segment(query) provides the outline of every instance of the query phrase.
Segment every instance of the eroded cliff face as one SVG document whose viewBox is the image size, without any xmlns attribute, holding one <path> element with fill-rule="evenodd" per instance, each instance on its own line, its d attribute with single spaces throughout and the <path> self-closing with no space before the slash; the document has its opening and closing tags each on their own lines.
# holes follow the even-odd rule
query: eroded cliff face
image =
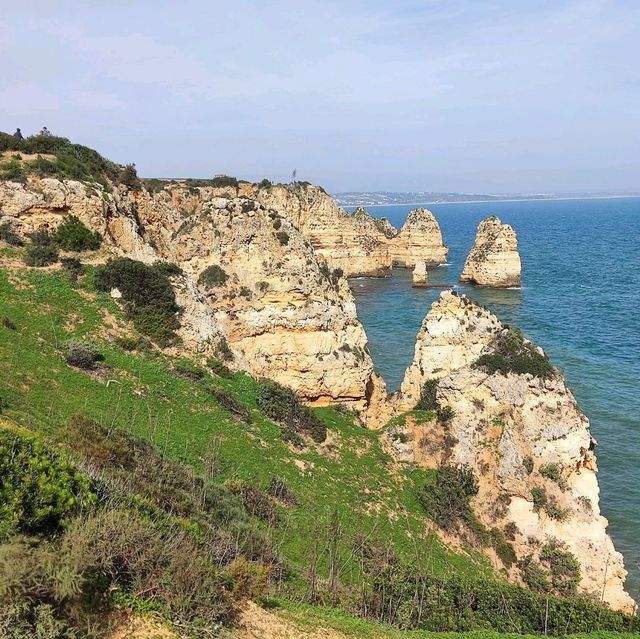
<svg viewBox="0 0 640 639">
<path fill-rule="evenodd" d="M 625 571 L 622 557 L 615 549 L 607 531 L 608 521 L 600 514 L 594 439 L 590 436 L 588 419 L 581 411 L 559 372 L 546 379 L 524 374 L 489 372 L 473 365 L 480 355 L 492 352 L 493 341 L 507 331 L 494 315 L 464 298 L 445 291 L 429 312 L 418 335 L 414 360 L 406 374 L 396 401 L 400 410 L 412 409 L 419 399 L 422 386 L 428 379 L 437 379 L 438 406 L 451 408 L 454 414 L 448 424 L 442 424 L 435 418 L 420 425 L 408 418 L 405 427 L 405 437 L 394 440 L 393 447 L 399 458 L 433 468 L 446 464 L 470 467 L 479 481 L 479 492 L 472 502 L 474 512 L 488 528 L 496 527 L 510 536 L 518 558 L 537 561 L 546 544 L 558 542 L 579 560 L 581 572 L 579 590 L 603 598 L 614 608 L 632 611 L 634 604 L 624 589 Z M 519 578 L 516 569 L 511 568 L 512 577 Z"/>
<path fill-rule="evenodd" d="M 391 239 L 391 250 L 393 265 L 408 268 L 414 268 L 418 262 L 423 261 L 430 267 L 446 263 L 449 249 L 444 245 L 439 225 L 432 212 L 424 208 L 420 208 L 410 212 L 405 223 L 397 236 Z"/>
<path fill-rule="evenodd" d="M 504 224 L 496 217 L 492 216 L 480 222 L 477 231 L 473 247 L 467 257 L 460 278 L 460 282 L 468 282 L 483 286 L 498 288 L 518 287 L 521 283 L 521 262 L 519 254 L 516 233 L 510 225 Z"/>
<path fill-rule="evenodd" d="M 267 188 L 252 185 L 249 195 L 269 208 L 273 208 L 289 219 L 309 240 L 319 257 L 323 258 L 332 269 L 341 269 L 346 277 L 369 276 L 382 276 L 390 274 L 392 262 L 388 238 L 385 234 L 395 230 L 391 225 L 378 222 L 363 210 L 350 215 L 338 206 L 333 199 L 317 186 L 299 184 L 294 187 L 282 185 L 274 185 Z"/>
<path fill-rule="evenodd" d="M 189 188 L 175 184 L 153 195 L 145 191 L 135 192 L 115 188 L 109 194 L 98 187 L 86 187 L 78 182 L 30 178 L 28 185 L 0 182 L 0 211 L 22 236 L 42 228 L 54 229 L 66 214 L 72 214 L 103 235 L 107 244 L 118 253 L 149 262 L 160 259 L 178 264 L 186 274 L 175 283 L 179 303 L 184 307 L 182 336 L 187 347 L 199 352 L 215 352 L 223 336 L 235 357 L 235 366 L 258 376 L 268 377 L 293 388 L 307 402 L 318 405 L 341 403 L 362 411 L 366 417 L 373 404 L 386 398 L 383 381 L 374 373 L 364 330 L 357 318 L 354 300 L 345 278 L 328 269 L 317 258 L 312 246 L 288 218 L 258 202 L 238 195 L 237 189 Z M 202 272 L 209 266 L 218 265 L 227 276 L 219 285 L 208 286 L 198 281 Z M 374 410 L 371 419 L 383 419 L 384 410 Z"/>
</svg>

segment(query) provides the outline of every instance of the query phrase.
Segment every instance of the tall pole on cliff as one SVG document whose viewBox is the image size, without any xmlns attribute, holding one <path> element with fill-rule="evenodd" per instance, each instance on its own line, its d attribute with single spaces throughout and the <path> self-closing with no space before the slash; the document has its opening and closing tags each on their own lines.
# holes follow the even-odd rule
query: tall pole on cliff
<svg viewBox="0 0 640 639">
<path fill-rule="evenodd" d="M 296 170 L 295 167 L 292 173 L 292 186 L 295 187 L 296 185 L 297 168 Z"/>
</svg>

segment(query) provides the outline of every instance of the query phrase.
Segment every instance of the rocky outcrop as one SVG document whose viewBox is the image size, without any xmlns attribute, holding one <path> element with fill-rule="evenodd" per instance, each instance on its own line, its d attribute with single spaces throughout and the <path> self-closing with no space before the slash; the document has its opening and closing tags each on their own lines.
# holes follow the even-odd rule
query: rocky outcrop
<svg viewBox="0 0 640 639">
<path fill-rule="evenodd" d="M 178 300 L 185 310 L 181 319 L 186 346 L 198 352 L 216 352 L 223 337 L 235 358 L 235 366 L 258 376 L 266 376 L 293 388 L 308 404 L 346 404 L 367 414 L 374 396 L 379 403 L 386 397 L 382 380 L 374 373 L 364 330 L 357 318 L 355 304 L 346 279 L 319 261 L 312 247 L 289 218 L 252 199 L 237 196 L 237 189 L 191 188 L 174 184 L 153 195 L 145 191 L 134 192 L 118 187 L 109 192 L 70 181 L 29 179 L 29 184 L 0 183 L 0 209 L 23 235 L 40 228 L 56 228 L 64 214 L 74 214 L 102 234 L 114 251 L 145 261 L 164 260 L 178 264 L 186 274 L 176 282 Z M 215 264 L 227 276 L 217 285 L 208 286 L 198 279 L 204 270 Z M 372 411 L 372 423 L 384 418 L 384 410 Z"/>
<path fill-rule="evenodd" d="M 465 262 L 460 281 L 495 288 L 519 287 L 521 283 L 521 262 L 519 254 L 516 233 L 510 225 L 504 224 L 494 215 L 480 222 L 478 227 L 474 244 Z"/>
<path fill-rule="evenodd" d="M 384 276 L 390 274 L 392 263 L 388 235 L 396 230 L 387 222 L 380 222 L 361 209 L 350 215 L 339 207 L 332 198 L 318 186 L 299 184 L 294 186 L 288 185 L 275 185 L 268 187 L 252 186 L 246 194 L 263 203 L 267 207 L 278 211 L 292 222 L 309 240 L 317 255 L 326 261 L 332 269 L 339 269 L 346 277 L 369 276 Z"/>
<path fill-rule="evenodd" d="M 426 287 L 428 286 L 428 274 L 427 269 L 426 262 L 422 260 L 417 262 L 415 267 L 412 273 L 412 286 L 417 288 Z"/>
<path fill-rule="evenodd" d="M 406 268 L 413 268 L 418 261 L 423 261 L 429 266 L 435 266 L 446 263 L 449 249 L 444 245 L 439 225 L 432 212 L 424 208 L 420 208 L 410 212 L 405 223 L 397 236 L 391 240 L 391 250 L 393 265 Z"/>
<path fill-rule="evenodd" d="M 437 405 L 453 412 L 446 424 L 440 423 L 436 417 L 419 425 L 409 418 L 406 423 L 404 437 L 395 437 L 397 453 L 403 459 L 434 468 L 446 463 L 471 468 L 479 479 L 479 492 L 472 502 L 474 511 L 486 528 L 496 528 L 510 537 L 517 557 L 535 563 L 549 544 L 557 544 L 576 557 L 580 565 L 579 590 L 605 599 L 613 608 L 633 611 L 633 603 L 624 589 L 625 572 L 622 556 L 615 550 L 607 531 L 608 522 L 600 513 L 594 441 L 589 432 L 589 421 L 581 411 L 559 372 L 555 371 L 545 379 L 528 374 L 490 372 L 474 365 L 479 356 L 493 352 L 495 341 L 507 331 L 494 315 L 463 297 L 444 291 L 425 318 L 418 336 L 413 364 L 407 370 L 397 400 L 400 410 L 414 408 L 426 380 L 437 379 Z M 533 345 L 514 333 L 526 348 L 534 349 Z M 519 577 L 516 569 L 511 567 L 512 577 Z"/>
</svg>

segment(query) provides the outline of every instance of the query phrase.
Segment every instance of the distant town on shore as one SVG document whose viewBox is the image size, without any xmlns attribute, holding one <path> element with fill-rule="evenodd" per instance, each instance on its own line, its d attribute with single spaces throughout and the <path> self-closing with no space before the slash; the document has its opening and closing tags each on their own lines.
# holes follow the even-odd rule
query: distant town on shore
<svg viewBox="0 0 640 639">
<path fill-rule="evenodd" d="M 615 193 L 611 192 L 586 193 L 582 192 L 570 193 L 542 193 L 520 194 L 488 194 L 444 192 L 391 192 L 387 191 L 371 192 L 354 192 L 346 192 L 334 193 L 333 197 L 340 206 L 375 206 L 431 203 L 482 202 L 524 200 L 557 199 L 575 199 L 629 197 L 640 197 L 640 192 Z"/>
</svg>

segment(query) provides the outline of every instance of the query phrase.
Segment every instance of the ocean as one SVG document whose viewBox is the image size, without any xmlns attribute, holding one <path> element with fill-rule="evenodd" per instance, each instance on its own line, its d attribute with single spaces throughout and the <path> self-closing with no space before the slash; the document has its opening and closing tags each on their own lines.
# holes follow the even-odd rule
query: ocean
<svg viewBox="0 0 640 639">
<path fill-rule="evenodd" d="M 554 364 L 562 369 L 581 407 L 590 420 L 592 433 L 596 439 L 602 513 L 609 519 L 609 530 L 617 549 L 624 554 L 630 594 L 637 599 L 640 591 L 640 198 L 557 200 L 423 205 L 436 215 L 449 251 L 449 264 L 429 271 L 430 283 L 450 284 L 492 310 L 502 321 L 518 326 L 549 354 Z M 360 278 L 351 280 L 360 319 L 365 326 L 374 363 L 391 391 L 396 390 L 413 356 L 416 335 L 425 314 L 440 292 L 436 289 L 412 289 L 410 270 L 396 269 L 389 278 Z M 523 268 L 521 290 L 493 290 L 457 284 L 467 252 L 472 246 L 478 221 L 493 214 L 516 228 Z M 369 208 L 371 215 L 387 217 L 399 230 L 408 212 L 418 206 L 396 205 Z"/>
</svg>

